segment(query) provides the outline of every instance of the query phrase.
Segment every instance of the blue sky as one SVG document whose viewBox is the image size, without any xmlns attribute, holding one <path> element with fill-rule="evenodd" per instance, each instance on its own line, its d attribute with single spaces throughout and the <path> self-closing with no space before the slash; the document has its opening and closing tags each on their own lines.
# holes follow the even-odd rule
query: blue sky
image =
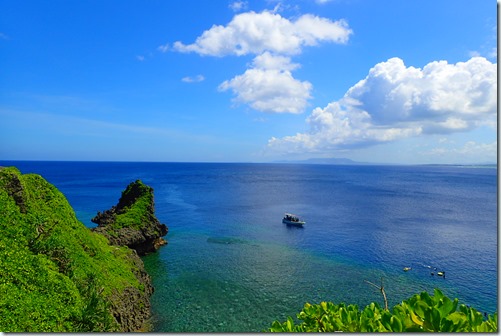
<svg viewBox="0 0 501 336">
<path fill-rule="evenodd" d="M 264 162 L 276 160 L 339 157 L 362 161 L 386 163 L 468 163 L 497 162 L 497 5 L 496 1 L 446 0 L 369 0 L 129 1 L 25 1 L 3 0 L 0 4 L 0 159 L 41 160 Z"/>
</svg>

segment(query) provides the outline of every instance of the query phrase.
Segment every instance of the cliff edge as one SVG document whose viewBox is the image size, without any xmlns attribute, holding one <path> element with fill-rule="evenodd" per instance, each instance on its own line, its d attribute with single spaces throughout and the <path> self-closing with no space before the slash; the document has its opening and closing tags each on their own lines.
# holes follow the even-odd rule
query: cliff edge
<svg viewBox="0 0 501 336">
<path fill-rule="evenodd" d="M 104 236 L 91 231 L 80 222 L 63 194 L 39 175 L 33 174 L 22 174 L 14 167 L 0 167 L 0 332 L 59 332 L 118 331 L 123 332 L 143 330 L 150 316 L 150 297 L 153 291 L 150 278 L 146 272 L 142 261 L 136 252 L 126 247 L 111 246 Z"/>
<path fill-rule="evenodd" d="M 99 225 L 93 231 L 104 235 L 109 241 L 111 245 L 126 246 L 134 250 L 141 256 L 155 251 L 167 242 L 162 237 L 166 235 L 168 231 L 167 226 L 159 222 L 155 215 L 153 188 L 144 184 L 139 179 L 134 182 L 130 183 L 122 193 L 117 205 L 103 212 L 99 212 L 91 221 Z"/>
</svg>

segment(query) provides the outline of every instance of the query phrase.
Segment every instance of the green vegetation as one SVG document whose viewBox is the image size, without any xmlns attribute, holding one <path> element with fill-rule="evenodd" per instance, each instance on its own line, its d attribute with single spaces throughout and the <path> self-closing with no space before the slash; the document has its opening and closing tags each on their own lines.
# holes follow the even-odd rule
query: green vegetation
<svg viewBox="0 0 501 336">
<path fill-rule="evenodd" d="M 297 324 L 291 316 L 284 322 L 275 321 L 268 330 L 272 332 L 332 332 L 336 331 L 353 332 L 486 332 L 497 332 L 497 313 L 490 315 L 485 320 L 481 313 L 470 307 L 460 304 L 458 310 L 458 299 L 451 300 L 436 288 L 432 297 L 426 292 L 417 294 L 397 305 L 390 311 L 382 308 L 376 303 L 372 303 L 360 311 L 357 305 L 335 304 L 331 302 L 322 302 L 316 305 L 306 303 L 303 309 L 296 317 L 303 322 Z"/>
<path fill-rule="evenodd" d="M 129 195 L 134 194 L 134 201 L 132 204 L 128 204 L 122 209 L 119 212 L 116 216 L 115 222 L 111 225 L 110 229 L 119 229 L 124 227 L 128 227 L 139 230 L 143 224 L 151 220 L 148 216 L 150 212 L 149 209 L 153 201 L 153 195 L 152 188 L 146 185 L 142 181 L 138 180 L 129 185 L 122 193 L 121 200 L 126 199 Z"/>
<path fill-rule="evenodd" d="M 113 296 L 127 288 L 136 288 L 144 292 L 144 286 L 140 284 L 134 273 L 137 269 L 131 257 L 133 252 L 125 247 L 110 246 L 103 236 L 92 232 L 78 221 L 73 210 L 62 193 L 38 175 L 31 174 L 21 175 L 16 168 L 0 168 L 0 332 L 74 332 L 97 331 L 118 331 L 120 327 L 111 314 L 109 307 Z"/>
<path fill-rule="evenodd" d="M 112 207 L 104 212 L 100 212 L 90 220 L 99 225 L 93 231 L 104 235 L 112 245 L 127 246 L 137 252 L 139 257 L 154 252 L 167 242 L 162 237 L 166 235 L 168 231 L 167 226 L 159 222 L 155 215 L 153 189 L 137 179 L 136 181 L 129 184 L 122 194 L 117 205 Z"/>
</svg>

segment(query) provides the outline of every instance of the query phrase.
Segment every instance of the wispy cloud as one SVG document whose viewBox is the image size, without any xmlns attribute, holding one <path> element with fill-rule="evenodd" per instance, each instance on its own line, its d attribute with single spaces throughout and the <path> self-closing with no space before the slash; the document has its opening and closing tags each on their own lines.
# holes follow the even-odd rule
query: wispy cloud
<svg viewBox="0 0 501 336">
<path fill-rule="evenodd" d="M 159 52 L 160 51 L 164 53 L 170 50 L 170 48 L 169 44 L 165 44 L 158 47 Z"/>
<path fill-rule="evenodd" d="M 246 1 L 234 1 L 229 4 L 229 8 L 235 12 L 237 12 L 245 10 L 248 8 L 248 2 Z"/>
<path fill-rule="evenodd" d="M 199 75 L 193 77 L 187 76 L 188 77 L 183 77 L 181 80 L 186 83 L 196 83 L 201 82 L 205 80 L 205 78 L 204 76 L 199 74 Z"/>
<path fill-rule="evenodd" d="M 497 47 L 498 41 L 498 26 L 496 22 L 494 25 L 488 25 L 489 29 L 490 29 L 491 33 L 486 36 L 482 44 L 478 50 L 471 50 L 469 53 L 470 57 L 477 57 L 482 56 L 492 60 L 497 60 L 498 51 Z"/>
<path fill-rule="evenodd" d="M 419 152 L 419 154 L 425 157 L 429 157 L 436 162 L 438 158 L 445 158 L 451 162 L 475 162 L 480 163 L 488 161 L 495 162 L 497 161 L 497 141 L 490 143 L 480 143 L 473 141 L 468 141 L 459 147 L 436 147 L 429 150 Z"/>
<path fill-rule="evenodd" d="M 5 34 L 1 32 L 0 33 L 0 40 L 9 40 L 9 37 Z"/>
<path fill-rule="evenodd" d="M 309 132 L 278 138 L 272 137 L 267 144 L 270 149 L 279 152 L 326 152 L 337 149 L 367 146 L 425 134 L 444 134 L 468 131 L 484 125 L 495 125 L 497 105 L 497 66 L 484 58 L 475 57 L 465 62 L 450 64 L 445 61 L 431 62 L 422 69 L 411 67 L 406 67 L 401 59 L 393 58 L 378 64 L 370 70 L 368 76 L 349 89 L 342 99 L 329 104 L 324 108 L 316 108 L 306 120 L 309 127 Z"/>
<path fill-rule="evenodd" d="M 29 120 L 34 129 L 39 133 L 50 132 L 52 137 L 55 134 L 75 138 L 81 136 L 92 138 L 107 138 L 126 139 L 135 136 L 146 139 L 151 139 L 152 137 L 170 139 L 178 141 L 198 141 L 203 142 L 210 141 L 214 141 L 214 137 L 206 135 L 190 133 L 164 127 L 123 123 L 119 122 L 87 118 L 78 116 L 58 114 L 47 112 L 16 110 L 0 108 L 0 117 L 12 120 L 16 120 L 21 123 Z"/>
<path fill-rule="evenodd" d="M 138 61 L 143 62 L 145 60 L 145 56 L 139 55 L 137 55 L 136 58 Z"/>
</svg>

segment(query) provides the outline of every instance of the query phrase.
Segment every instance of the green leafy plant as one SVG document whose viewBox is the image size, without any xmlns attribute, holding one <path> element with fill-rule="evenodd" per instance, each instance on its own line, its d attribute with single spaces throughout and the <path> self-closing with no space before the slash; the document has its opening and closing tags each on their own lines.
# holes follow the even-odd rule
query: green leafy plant
<svg viewBox="0 0 501 336">
<path fill-rule="evenodd" d="M 296 323 L 291 316 L 284 322 L 274 321 L 267 331 L 274 332 L 332 332 L 336 331 L 353 332 L 409 332 L 413 331 L 420 332 L 497 332 L 498 328 L 497 312 L 484 319 L 483 315 L 476 310 L 463 304 L 459 305 L 458 299 L 451 300 L 442 293 L 439 289 L 435 289 L 432 297 L 426 292 L 417 294 L 395 306 L 391 310 L 383 309 L 376 303 L 369 304 L 361 312 L 356 305 L 347 305 L 343 303 L 337 305 L 331 302 L 324 302 L 314 305 L 306 303 L 302 311 L 297 314 L 297 319 L 303 322 Z"/>
<path fill-rule="evenodd" d="M 74 318 L 74 322 L 76 329 L 82 332 L 109 331 L 113 331 L 117 329 L 116 323 L 108 310 L 109 304 L 101 295 L 104 289 L 103 287 L 99 288 L 98 282 L 95 274 L 89 274 L 86 283 L 80 283 L 78 287 L 86 299 L 79 314 Z"/>
</svg>

